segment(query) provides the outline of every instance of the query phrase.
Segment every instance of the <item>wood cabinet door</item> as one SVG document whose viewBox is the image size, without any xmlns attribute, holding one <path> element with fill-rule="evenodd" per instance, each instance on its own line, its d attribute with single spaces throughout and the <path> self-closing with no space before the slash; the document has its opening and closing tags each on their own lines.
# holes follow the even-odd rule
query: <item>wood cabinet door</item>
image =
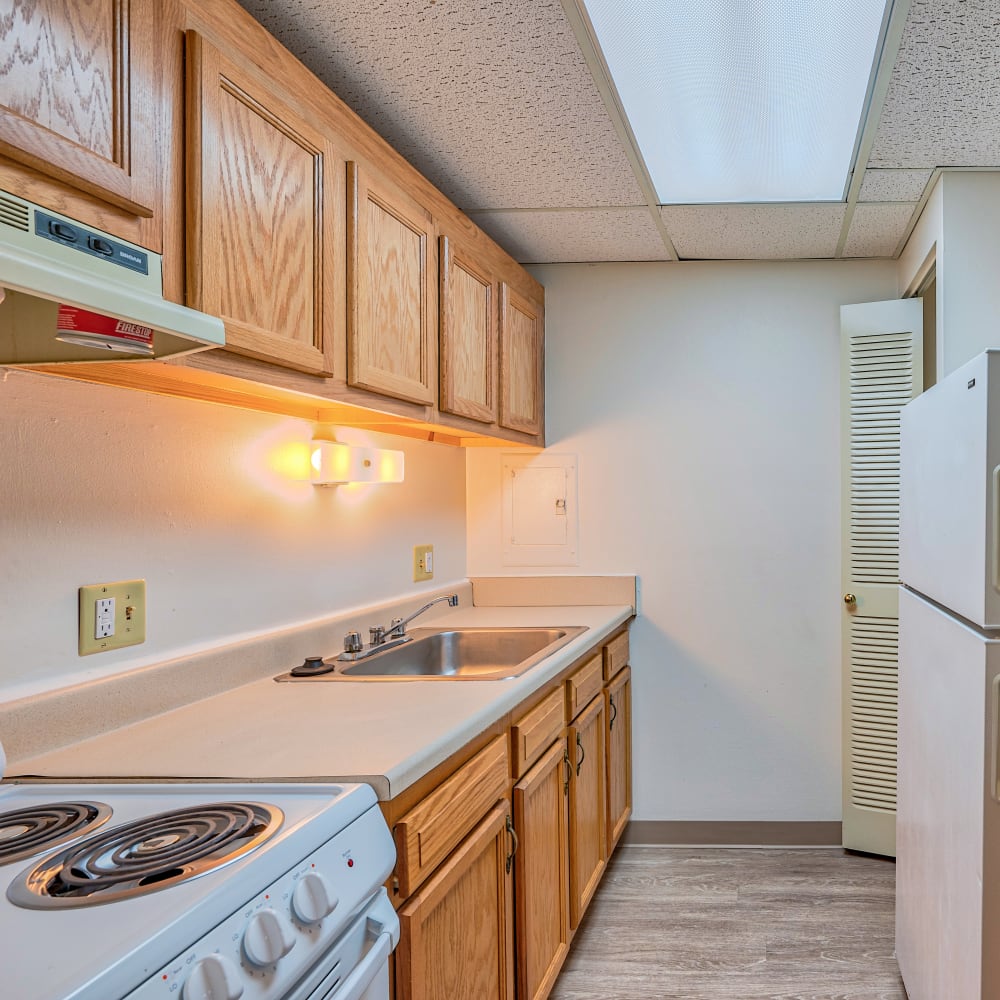
<svg viewBox="0 0 1000 1000">
<path fill-rule="evenodd" d="M 604 697 L 602 692 L 577 717 L 569 726 L 569 753 L 572 766 L 569 785 L 569 855 L 571 928 L 577 927 L 602 877 L 606 859 L 605 734 Z"/>
<path fill-rule="evenodd" d="M 158 97 L 159 71 L 155 0 L 26 0 L 7 5 L 0 24 L 0 155 L 139 217 L 149 218 L 159 211 Z"/>
<path fill-rule="evenodd" d="M 613 679 L 605 690 L 607 727 L 607 853 L 610 857 L 624 830 L 632 812 L 631 697 L 630 668 L 626 667 Z"/>
<path fill-rule="evenodd" d="M 347 165 L 349 191 L 347 285 L 348 299 L 348 382 L 353 386 L 414 403 L 430 404 L 434 402 L 437 255 L 431 214 L 397 187 L 353 161 Z"/>
<path fill-rule="evenodd" d="M 518 996 L 524 1000 L 543 1000 L 550 992 L 569 948 L 568 875 L 568 762 L 565 737 L 552 745 L 537 763 L 513 788 L 514 825 L 520 843 L 515 862 L 515 877 Z"/>
<path fill-rule="evenodd" d="M 536 435 L 542 433 L 544 404 L 543 370 L 544 332 L 542 306 L 525 298 L 512 289 L 505 282 L 500 285 L 500 367 L 499 424 L 508 429 Z"/>
<path fill-rule="evenodd" d="M 297 370 L 332 375 L 338 243 L 343 240 L 343 164 L 328 139 L 277 95 L 272 82 L 244 68 L 192 30 L 186 35 L 188 86 L 187 94 L 188 216 L 187 276 L 190 305 L 221 317 L 226 325 L 227 350 Z"/>
<path fill-rule="evenodd" d="M 439 340 L 440 392 L 439 408 L 443 411 L 490 424 L 496 422 L 497 339 L 497 285 L 488 272 L 448 236 L 442 236 L 440 242 L 440 336 Z"/>
<path fill-rule="evenodd" d="M 400 910 L 401 938 L 396 954 L 396 1000 L 512 1000 L 514 994 L 511 874 L 512 839 L 508 832 L 510 812 L 505 801 L 493 809 L 476 829 L 461 843 L 437 872 Z"/>
</svg>

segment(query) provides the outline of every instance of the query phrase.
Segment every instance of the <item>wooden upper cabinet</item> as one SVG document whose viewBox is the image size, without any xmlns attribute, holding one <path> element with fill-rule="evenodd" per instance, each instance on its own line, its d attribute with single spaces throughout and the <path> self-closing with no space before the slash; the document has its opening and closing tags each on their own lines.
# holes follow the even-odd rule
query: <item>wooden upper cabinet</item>
<svg viewBox="0 0 1000 1000">
<path fill-rule="evenodd" d="M 0 23 L 0 155 L 137 217 L 148 218 L 159 212 L 158 149 L 159 120 L 156 112 L 159 88 L 156 0 L 24 0 L 7 5 Z"/>
<path fill-rule="evenodd" d="M 353 386 L 417 404 L 434 403 L 437 259 L 433 220 L 429 212 L 396 186 L 359 163 L 348 163 L 349 201 L 347 279 L 348 305 L 348 382 Z"/>
<path fill-rule="evenodd" d="M 497 416 L 496 392 L 497 372 L 497 281 L 457 244 L 447 236 L 442 236 L 440 250 L 440 395 L 439 408 L 443 411 L 490 424 L 495 423 Z"/>
<path fill-rule="evenodd" d="M 328 375 L 334 372 L 338 256 L 343 242 L 344 162 L 328 139 L 277 93 L 273 81 L 237 62 L 196 32 L 187 31 L 186 115 L 188 181 L 187 276 L 189 304 L 221 317 L 226 325 L 227 350 L 304 372 Z"/>
<path fill-rule="evenodd" d="M 543 391 L 543 356 L 544 344 L 543 307 L 519 294 L 505 283 L 500 283 L 500 406 L 499 425 L 505 428 L 534 435 L 542 434 L 544 406 Z"/>
</svg>

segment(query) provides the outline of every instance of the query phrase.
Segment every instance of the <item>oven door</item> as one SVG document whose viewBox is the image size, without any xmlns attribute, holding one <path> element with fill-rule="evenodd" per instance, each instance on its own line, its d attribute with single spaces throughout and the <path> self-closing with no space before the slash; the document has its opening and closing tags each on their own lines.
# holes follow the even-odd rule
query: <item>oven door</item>
<svg viewBox="0 0 1000 1000">
<path fill-rule="evenodd" d="M 398 919 L 382 889 L 375 903 L 351 925 L 313 970 L 286 995 L 282 1000 L 389 1000 L 389 958 L 398 937 Z"/>
</svg>

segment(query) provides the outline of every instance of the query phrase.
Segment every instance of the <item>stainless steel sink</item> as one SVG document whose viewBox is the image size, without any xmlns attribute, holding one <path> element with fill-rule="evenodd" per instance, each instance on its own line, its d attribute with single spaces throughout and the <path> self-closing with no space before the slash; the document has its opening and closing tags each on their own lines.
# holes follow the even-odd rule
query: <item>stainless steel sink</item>
<svg viewBox="0 0 1000 1000">
<path fill-rule="evenodd" d="M 586 627 L 568 626 L 547 628 L 456 628 L 446 629 L 418 628 L 411 631 L 411 641 L 356 662 L 338 663 L 331 672 L 310 677 L 293 677 L 285 673 L 275 679 L 281 681 L 379 680 L 502 680 L 519 676 L 585 631 Z"/>
</svg>

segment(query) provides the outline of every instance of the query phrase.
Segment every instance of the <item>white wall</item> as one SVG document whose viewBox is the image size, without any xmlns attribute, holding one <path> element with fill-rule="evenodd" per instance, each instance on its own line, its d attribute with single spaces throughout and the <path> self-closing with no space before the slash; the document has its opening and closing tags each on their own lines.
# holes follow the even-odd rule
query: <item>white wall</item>
<svg viewBox="0 0 1000 1000">
<path fill-rule="evenodd" d="M 900 295 L 913 293 L 925 274 L 927 259 L 934 258 L 937 283 L 936 322 L 937 375 L 940 379 L 986 349 L 1000 346 L 1000 171 L 945 171 L 939 179 L 898 261 L 898 287 Z"/>
<path fill-rule="evenodd" d="M 840 556 L 839 305 L 896 297 L 896 272 L 892 262 L 802 263 L 606 264 L 538 267 L 547 302 L 547 435 L 551 450 L 579 456 L 580 567 L 537 572 L 635 572 L 641 579 L 641 615 L 633 626 L 635 819 L 835 820 L 840 818 Z M 499 454 L 480 450 L 468 454 L 469 574 L 524 573 L 504 567 L 499 546 Z"/>
<path fill-rule="evenodd" d="M 406 455 L 405 484 L 319 489 L 291 477 L 314 428 L 307 422 L 209 404 L 83 384 L 8 369 L 0 375 L 0 695 L 11 697 L 164 659 L 194 649 L 332 614 L 337 611 L 431 588 L 465 577 L 465 456 L 459 449 L 344 429 L 337 439 L 403 449 Z M 146 644 L 84 658 L 77 656 L 77 589 L 80 585 L 140 577 L 147 579 L 148 637 Z M 412 584 L 412 545 L 434 543 L 437 575 L 431 585 Z"/>
</svg>

